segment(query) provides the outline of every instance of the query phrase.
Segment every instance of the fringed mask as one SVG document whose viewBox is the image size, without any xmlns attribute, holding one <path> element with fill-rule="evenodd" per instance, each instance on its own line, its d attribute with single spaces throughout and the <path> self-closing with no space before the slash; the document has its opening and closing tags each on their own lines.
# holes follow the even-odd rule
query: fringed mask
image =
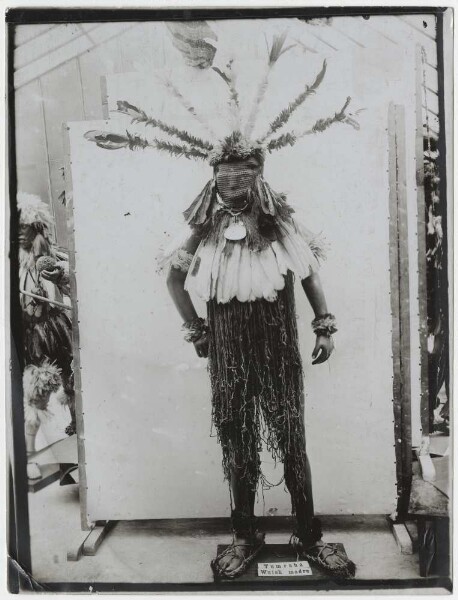
<svg viewBox="0 0 458 600">
<path fill-rule="evenodd" d="M 216 189 L 225 205 L 229 208 L 239 208 L 246 200 L 248 192 L 253 186 L 257 177 L 261 172 L 261 166 L 256 158 L 252 157 L 243 161 L 239 161 L 227 163 L 222 163 L 215 168 Z"/>
</svg>

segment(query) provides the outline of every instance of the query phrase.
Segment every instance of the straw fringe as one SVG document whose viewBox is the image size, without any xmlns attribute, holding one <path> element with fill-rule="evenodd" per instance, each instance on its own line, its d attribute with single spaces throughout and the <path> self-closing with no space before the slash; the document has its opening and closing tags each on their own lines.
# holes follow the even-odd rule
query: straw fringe
<svg viewBox="0 0 458 600">
<path fill-rule="evenodd" d="M 259 453 L 264 443 L 275 461 L 287 462 L 294 474 L 289 483 L 293 497 L 304 493 L 306 466 L 305 442 L 303 432 L 302 398 L 303 390 L 302 369 L 298 343 L 292 273 L 285 278 L 286 284 L 274 302 L 259 300 L 255 302 L 241 302 L 234 300 L 227 304 L 220 304 L 213 300 L 207 304 L 210 333 L 209 367 L 212 390 L 212 417 L 223 452 L 223 471 L 226 479 L 230 480 L 231 472 L 235 470 L 251 489 L 255 490 L 259 481 L 264 489 L 272 486 L 262 474 Z"/>
</svg>

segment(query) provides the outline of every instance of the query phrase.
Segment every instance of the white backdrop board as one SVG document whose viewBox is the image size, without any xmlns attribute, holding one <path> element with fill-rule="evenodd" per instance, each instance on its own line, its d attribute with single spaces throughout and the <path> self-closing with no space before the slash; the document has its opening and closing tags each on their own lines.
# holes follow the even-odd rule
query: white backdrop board
<svg viewBox="0 0 458 600">
<path fill-rule="evenodd" d="M 88 129 L 145 131 L 115 114 L 109 121 L 68 123 L 73 193 L 86 481 L 86 514 L 87 520 L 226 516 L 229 505 L 227 485 L 222 481 L 221 454 L 215 437 L 210 437 L 210 390 L 205 360 L 196 357 L 191 346 L 183 342 L 180 319 L 167 292 L 164 274 L 158 273 L 155 258 L 180 225 L 180 215 L 213 175 L 208 164 L 167 157 L 154 151 L 102 150 L 82 137 Z M 337 315 L 339 324 L 335 352 L 329 363 L 312 367 L 310 355 L 314 344 L 309 321 L 314 317 L 301 289 L 297 284 L 297 308 L 307 393 L 306 410 L 307 444 L 312 465 L 316 510 L 323 513 L 389 513 L 395 507 L 396 493 L 392 397 L 391 323 L 389 258 L 388 105 L 392 100 L 406 107 L 407 199 L 412 224 L 409 245 L 415 254 L 415 182 L 414 43 L 411 52 L 400 53 L 386 44 L 334 53 L 319 93 L 308 101 L 290 128 L 303 127 L 340 109 L 349 94 L 354 110 L 365 108 L 356 118 L 362 123 L 360 132 L 341 125 L 267 157 L 264 175 L 274 189 L 285 192 L 308 228 L 324 234 L 332 250 L 321 274 L 330 310 Z M 117 100 L 127 100 L 163 120 L 208 137 L 157 82 L 152 72 L 109 76 L 107 82 L 109 108 L 115 109 Z M 220 42 L 227 42 L 240 68 L 240 86 L 246 81 L 246 105 L 255 89 L 265 47 L 264 35 L 285 27 L 278 21 L 227 22 L 216 24 Z M 261 130 L 321 68 L 323 56 L 302 53 L 296 48 L 282 57 L 281 68 L 275 71 L 257 122 Z M 224 133 L 225 87 L 212 73 L 183 70 L 180 55 L 171 49 L 167 65 L 183 94 L 215 122 L 218 133 Z M 282 485 L 267 492 L 257 511 L 288 515 L 291 505 Z M 262 465 L 272 481 L 281 477 L 281 465 L 275 469 L 266 453 Z M 291 37 L 300 38 L 302 23 L 288 19 Z M 412 394 L 418 391 L 418 373 L 412 356 Z M 411 322 L 414 355 L 418 346 L 414 315 Z M 410 278 L 412 307 L 416 301 L 415 274 Z M 201 315 L 205 305 L 196 302 Z"/>
</svg>

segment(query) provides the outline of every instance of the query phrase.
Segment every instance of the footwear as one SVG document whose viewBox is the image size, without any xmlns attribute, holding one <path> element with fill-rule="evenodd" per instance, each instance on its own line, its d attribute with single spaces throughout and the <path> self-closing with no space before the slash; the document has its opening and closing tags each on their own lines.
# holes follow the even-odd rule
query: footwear
<svg viewBox="0 0 458 600">
<path fill-rule="evenodd" d="M 356 571 L 356 567 L 354 563 L 333 544 L 325 543 L 321 541 L 321 525 L 318 519 L 313 518 L 311 526 L 308 531 L 303 532 L 295 531 L 290 538 L 290 544 L 300 557 L 311 563 L 316 565 L 334 577 L 339 578 L 354 578 Z M 327 559 L 334 555 L 340 559 L 341 564 L 337 565 Z"/>
<path fill-rule="evenodd" d="M 234 509 L 231 514 L 231 519 L 233 535 L 233 542 L 222 552 L 211 561 L 211 567 L 216 577 L 221 578 L 232 579 L 245 573 L 251 563 L 256 556 L 265 544 L 265 534 L 261 532 L 257 529 L 257 521 L 255 517 L 240 510 Z M 241 561 L 239 566 L 230 570 L 226 567 L 221 567 L 221 560 L 226 557 L 231 558 L 235 558 Z M 237 537 L 241 538 L 249 541 L 238 542 Z"/>
<path fill-rule="evenodd" d="M 238 577 L 245 573 L 251 563 L 265 544 L 265 533 L 254 531 L 251 542 L 245 543 L 239 543 L 234 540 L 231 545 L 218 555 L 211 562 L 211 566 L 213 571 L 217 577 L 231 579 Z M 220 566 L 220 560 L 225 557 L 233 557 L 242 560 L 241 564 L 234 569 L 229 570 Z"/>
</svg>

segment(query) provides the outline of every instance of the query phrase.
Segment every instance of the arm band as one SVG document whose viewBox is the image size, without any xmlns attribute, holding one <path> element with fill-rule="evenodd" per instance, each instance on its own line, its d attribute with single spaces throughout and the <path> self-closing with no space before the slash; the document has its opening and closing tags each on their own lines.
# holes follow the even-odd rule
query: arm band
<svg viewBox="0 0 458 600">
<path fill-rule="evenodd" d="M 172 257 L 170 264 L 171 267 L 179 270 L 185 273 L 189 271 L 190 266 L 193 259 L 193 255 L 182 249 L 178 249 Z"/>
<path fill-rule="evenodd" d="M 334 315 L 328 313 L 315 318 L 312 322 L 312 328 L 315 334 L 318 335 L 330 336 L 337 331 L 336 323 L 336 319 Z"/>
</svg>

